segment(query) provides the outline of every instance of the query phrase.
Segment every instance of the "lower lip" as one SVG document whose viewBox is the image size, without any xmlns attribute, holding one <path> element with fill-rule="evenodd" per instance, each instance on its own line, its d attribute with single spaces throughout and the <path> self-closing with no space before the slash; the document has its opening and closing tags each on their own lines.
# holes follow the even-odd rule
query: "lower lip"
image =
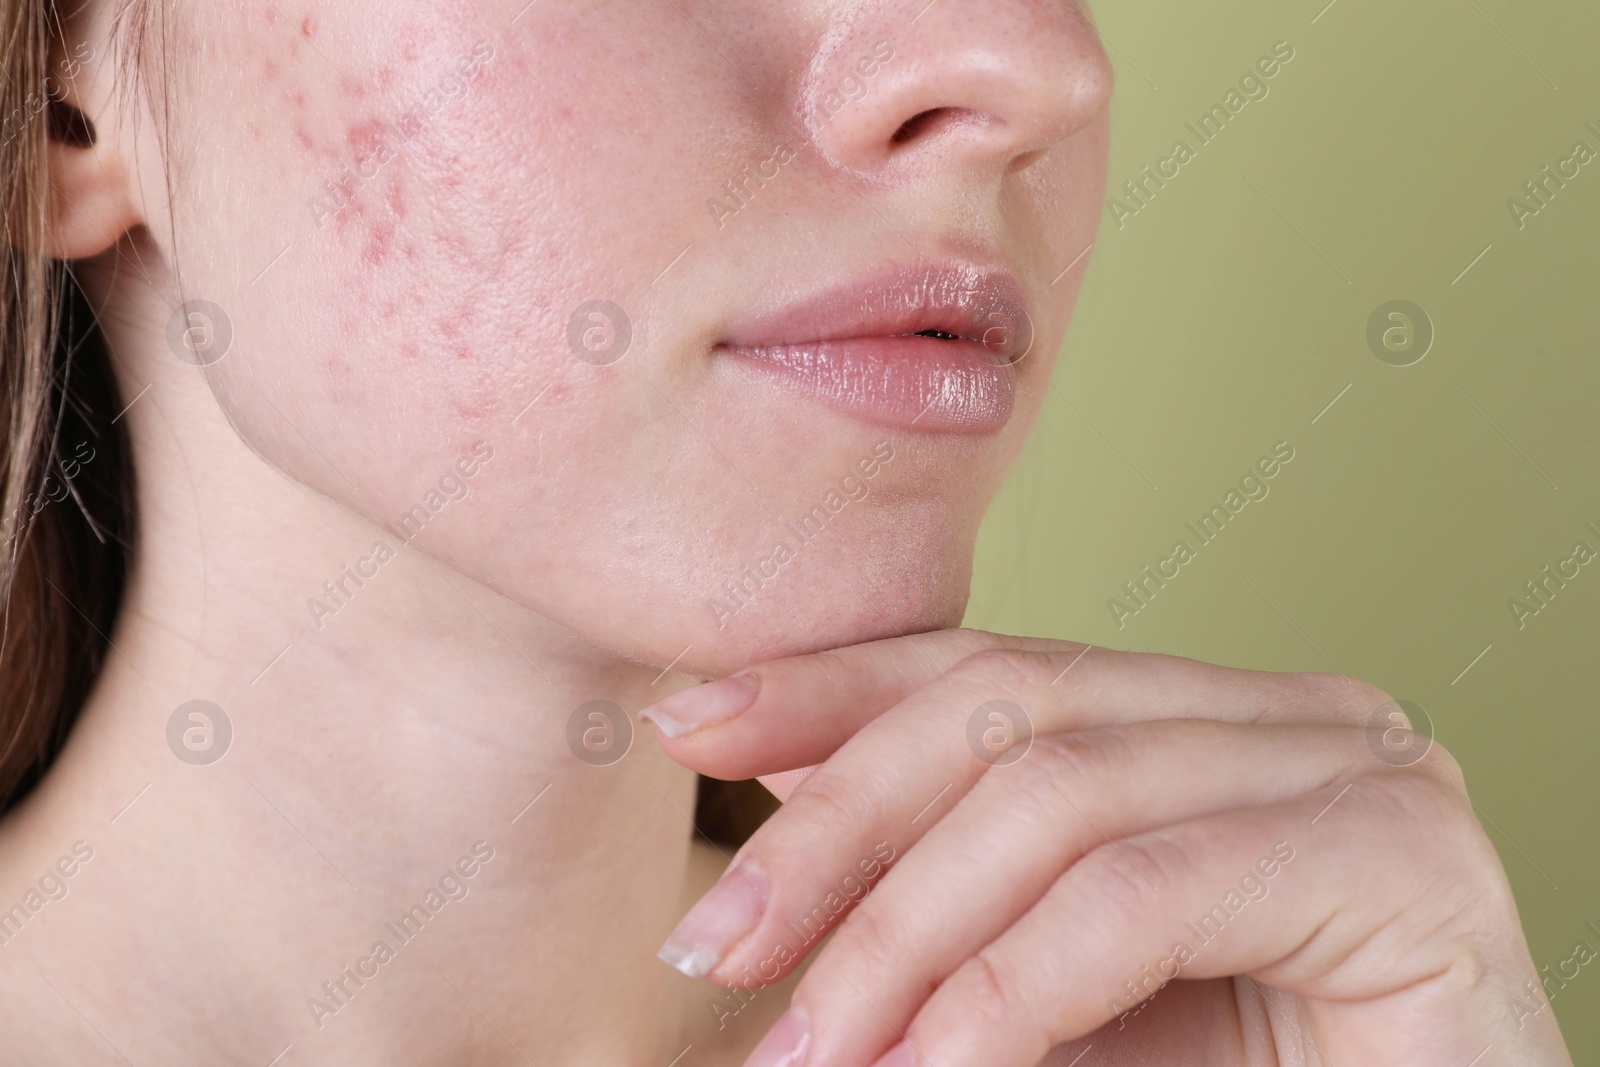
<svg viewBox="0 0 1600 1067">
<path fill-rule="evenodd" d="M 849 339 L 776 346 L 732 346 L 722 349 L 746 365 L 769 374 L 785 386 L 812 397 L 834 409 L 880 425 L 914 431 L 977 434 L 997 432 L 1008 422 L 1014 405 L 1013 372 L 980 342 L 912 336 Z"/>
</svg>

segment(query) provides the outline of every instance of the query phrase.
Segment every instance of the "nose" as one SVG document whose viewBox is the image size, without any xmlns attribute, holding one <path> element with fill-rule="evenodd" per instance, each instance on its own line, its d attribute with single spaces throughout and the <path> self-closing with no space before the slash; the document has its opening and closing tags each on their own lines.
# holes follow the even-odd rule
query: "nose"
<svg viewBox="0 0 1600 1067">
<path fill-rule="evenodd" d="M 1020 170 L 1089 124 L 1107 108 L 1113 73 L 1093 26 L 1073 0 L 888 0 L 865 4 L 822 42 L 798 94 L 806 124 L 822 154 L 836 165 L 869 175 L 923 165 L 1002 173 Z"/>
</svg>

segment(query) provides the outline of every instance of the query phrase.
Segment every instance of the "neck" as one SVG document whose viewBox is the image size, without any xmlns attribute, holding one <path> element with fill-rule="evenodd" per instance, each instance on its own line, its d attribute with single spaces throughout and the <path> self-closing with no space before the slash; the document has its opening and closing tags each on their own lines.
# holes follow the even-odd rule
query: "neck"
<svg viewBox="0 0 1600 1067">
<path fill-rule="evenodd" d="M 8 907 L 78 840 L 94 850 L 54 900 L 0 947 L 0 957 L 24 984 L 39 970 L 126 1055 L 145 1063 L 196 1057 L 193 1032 L 171 1025 L 172 1005 L 203 1005 L 217 1060 L 270 1060 L 287 1044 L 330 1062 L 460 1062 L 464 1048 L 516 1046 L 567 1062 L 667 1062 L 672 975 L 652 955 L 677 916 L 690 846 L 694 776 L 669 762 L 646 730 L 618 763 L 592 766 L 568 747 L 568 720 L 581 703 L 604 699 L 633 712 L 686 680 L 624 660 L 465 579 L 401 540 L 268 469 L 224 422 L 198 370 L 136 346 L 159 330 L 110 336 L 127 398 L 152 385 L 126 414 L 139 486 L 139 539 L 133 571 L 103 672 L 61 758 L 36 793 L 0 827 L 0 908 Z M 233 734 L 222 759 L 193 764 L 223 746 L 221 717 L 183 720 L 169 746 L 169 719 L 191 699 L 219 706 Z M 358 584 L 344 575 L 381 543 L 394 553 Z M 18 974 L 6 953 L 25 955 L 32 965 Z"/>
</svg>

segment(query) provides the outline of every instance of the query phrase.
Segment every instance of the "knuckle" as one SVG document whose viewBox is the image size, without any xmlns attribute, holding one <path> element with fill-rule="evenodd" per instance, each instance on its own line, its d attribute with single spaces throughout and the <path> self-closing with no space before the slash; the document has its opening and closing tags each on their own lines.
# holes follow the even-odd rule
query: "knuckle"
<svg viewBox="0 0 1600 1067">
<path fill-rule="evenodd" d="M 1039 788 L 1046 796 L 1054 792 L 1052 787 L 1058 782 L 1067 787 L 1084 787 L 1093 789 L 1096 785 L 1124 780 L 1134 756 L 1130 743 L 1120 730 L 1100 730 L 1046 735 L 1035 739 L 1033 751 L 1037 760 L 1030 769 L 1032 775 L 1040 779 Z"/>
<path fill-rule="evenodd" d="M 1030 687 L 1040 670 L 1037 662 L 1044 654 L 1016 648 L 987 648 L 967 656 L 957 663 L 950 673 L 954 681 L 974 684 L 984 691 L 997 689 L 1008 695 L 1017 695 Z"/>
<path fill-rule="evenodd" d="M 1088 903 L 1086 913 L 1101 916 L 1100 921 L 1114 932 L 1138 928 L 1158 912 L 1161 901 L 1192 866 L 1186 851 L 1167 834 L 1159 831 L 1133 838 L 1109 842 L 1088 853 L 1073 868 L 1071 874 Z"/>
<path fill-rule="evenodd" d="M 1452 786 L 1429 775 L 1414 773 L 1399 773 L 1367 778 L 1376 786 L 1376 803 L 1381 809 L 1381 817 L 1392 826 L 1401 827 L 1410 848 L 1442 847 L 1448 852 L 1457 850 L 1464 836 L 1482 836 L 1482 829 L 1465 795 Z"/>
<path fill-rule="evenodd" d="M 823 770 L 806 779 L 784 805 L 787 816 L 783 825 L 803 824 L 830 839 L 838 839 L 860 825 L 869 813 L 869 802 L 859 789 L 844 778 Z"/>
<path fill-rule="evenodd" d="M 987 1026 L 997 1028 L 1012 1028 L 1029 1015 L 1026 1000 L 1011 969 L 995 959 L 990 950 L 984 949 L 961 965 L 948 983 L 957 1003 Z"/>
<path fill-rule="evenodd" d="M 904 971 L 909 946 L 903 930 L 892 914 L 873 904 L 869 898 L 848 914 L 836 931 L 830 949 L 812 969 L 823 980 L 843 974 L 854 975 L 849 979 L 856 987 L 880 979 L 885 975 L 898 974 Z M 932 991 L 930 983 L 920 991 L 923 997 Z"/>
<path fill-rule="evenodd" d="M 1448 899 L 1453 910 L 1472 914 L 1510 894 L 1499 856 L 1464 792 L 1428 773 L 1384 774 L 1378 782 L 1373 801 L 1377 825 L 1387 827 L 1390 846 L 1405 856 L 1409 869 L 1430 875 L 1417 885 L 1417 891 Z"/>
</svg>

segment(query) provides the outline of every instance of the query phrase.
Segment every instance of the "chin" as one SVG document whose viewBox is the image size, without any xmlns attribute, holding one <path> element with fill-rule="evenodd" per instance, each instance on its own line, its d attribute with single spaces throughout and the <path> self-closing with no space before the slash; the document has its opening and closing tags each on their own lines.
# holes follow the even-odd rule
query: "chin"
<svg viewBox="0 0 1600 1067">
<path fill-rule="evenodd" d="M 972 557 L 970 549 L 956 554 L 923 556 L 910 566 L 903 560 L 893 569 L 864 567 L 859 558 L 834 567 L 820 566 L 758 591 L 740 604 L 725 597 L 713 605 L 699 605 L 691 615 L 694 633 L 686 636 L 661 658 L 664 664 L 690 644 L 677 668 L 700 677 L 721 677 L 755 663 L 878 640 L 960 626 L 969 597 Z"/>
</svg>

